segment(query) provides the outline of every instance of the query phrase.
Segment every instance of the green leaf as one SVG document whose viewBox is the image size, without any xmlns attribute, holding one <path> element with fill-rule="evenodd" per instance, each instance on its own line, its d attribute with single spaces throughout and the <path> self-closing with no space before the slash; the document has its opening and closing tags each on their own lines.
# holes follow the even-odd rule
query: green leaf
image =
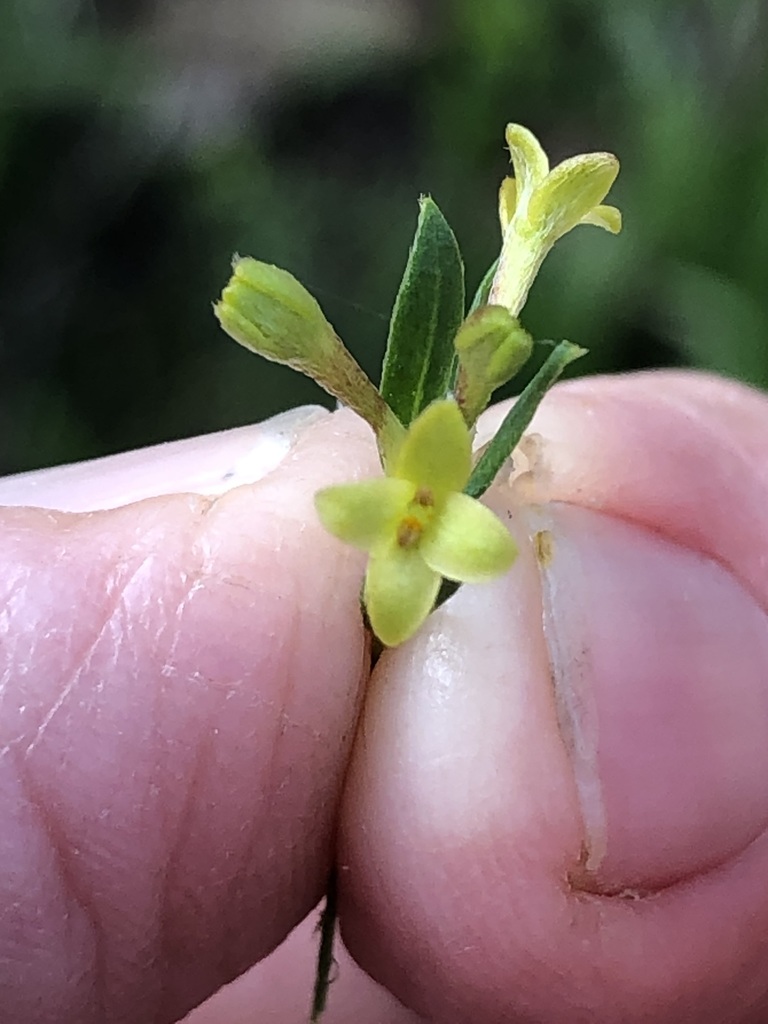
<svg viewBox="0 0 768 1024">
<path fill-rule="evenodd" d="M 459 249 L 454 234 L 437 206 L 429 196 L 420 199 L 420 211 L 416 231 L 405 270 L 394 305 L 382 373 L 381 394 L 405 428 L 434 400 L 445 397 L 451 387 L 455 362 L 453 340 L 464 315 L 464 269 Z"/>
<path fill-rule="evenodd" d="M 554 349 L 518 398 L 502 422 L 497 432 L 489 443 L 474 469 L 464 492 L 473 497 L 479 497 L 488 489 L 506 460 L 518 444 L 546 393 L 560 376 L 568 364 L 585 354 L 586 350 L 568 341 L 561 341 Z"/>
</svg>

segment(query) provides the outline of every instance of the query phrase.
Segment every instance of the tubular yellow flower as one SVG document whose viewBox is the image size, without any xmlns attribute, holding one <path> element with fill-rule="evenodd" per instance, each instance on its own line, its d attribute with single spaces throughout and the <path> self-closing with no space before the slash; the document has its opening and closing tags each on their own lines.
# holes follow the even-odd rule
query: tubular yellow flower
<svg viewBox="0 0 768 1024">
<path fill-rule="evenodd" d="M 528 129 L 516 124 L 508 124 L 506 135 L 514 170 L 514 178 L 506 178 L 500 187 L 499 212 L 503 236 L 502 252 L 488 302 L 506 307 L 516 317 L 525 303 L 529 289 L 544 259 L 556 241 L 578 224 L 594 224 L 615 234 L 621 230 L 621 213 L 614 207 L 602 204 L 619 171 L 618 159 L 610 153 L 591 153 L 569 158 L 550 170 L 548 158 L 537 139 Z"/>
<path fill-rule="evenodd" d="M 370 552 L 363 597 L 372 628 L 384 644 L 392 647 L 408 639 L 426 619 L 434 604 L 442 578 L 475 584 L 502 574 L 512 565 L 517 553 L 516 545 L 502 523 L 482 503 L 462 493 L 471 472 L 471 440 L 469 431 L 454 399 L 435 401 L 413 421 L 385 478 L 326 488 L 315 496 L 316 509 L 323 524 L 337 538 Z"/>
</svg>

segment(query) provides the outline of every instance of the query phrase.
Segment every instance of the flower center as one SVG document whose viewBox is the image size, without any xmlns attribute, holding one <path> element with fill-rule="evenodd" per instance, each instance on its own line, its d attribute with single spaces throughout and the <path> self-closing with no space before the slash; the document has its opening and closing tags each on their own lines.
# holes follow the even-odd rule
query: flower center
<svg viewBox="0 0 768 1024">
<path fill-rule="evenodd" d="M 396 534 L 398 545 L 403 548 L 410 548 L 416 546 L 434 514 L 434 497 L 431 490 L 425 487 L 419 487 L 408 506 L 406 514 L 401 518 L 398 524 Z"/>
<path fill-rule="evenodd" d="M 415 516 L 407 515 L 399 522 L 397 530 L 397 542 L 400 547 L 407 548 L 415 546 L 420 538 L 424 528 L 424 524 Z"/>
</svg>

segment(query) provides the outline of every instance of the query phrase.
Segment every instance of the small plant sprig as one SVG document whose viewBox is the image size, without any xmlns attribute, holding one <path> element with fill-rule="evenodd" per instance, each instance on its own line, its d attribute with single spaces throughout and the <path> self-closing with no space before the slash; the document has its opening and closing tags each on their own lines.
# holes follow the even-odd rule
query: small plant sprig
<svg viewBox="0 0 768 1024">
<path fill-rule="evenodd" d="M 502 248 L 466 311 L 463 263 L 455 236 L 432 198 L 422 196 L 416 231 L 391 317 L 380 385 L 376 388 L 340 340 L 310 293 L 287 271 L 249 258 L 235 257 L 233 274 L 214 310 L 224 330 L 247 349 L 306 374 L 368 422 L 376 436 L 383 477 L 325 488 L 314 496 L 318 517 L 331 534 L 369 553 L 361 598 L 367 623 L 380 644 L 393 647 L 408 640 L 456 584 L 482 582 L 509 571 L 517 554 L 514 541 L 499 519 L 479 501 L 518 444 L 545 394 L 569 364 L 587 351 L 568 341 L 544 343 L 549 353 L 477 459 L 472 454 L 474 427 L 494 391 L 514 378 L 531 357 L 536 344 L 518 319 L 539 268 L 556 241 L 579 224 L 593 224 L 616 234 L 621 228 L 621 212 L 603 202 L 619 171 L 618 159 L 608 152 L 574 156 L 553 168 L 536 137 L 521 125 L 508 124 L 505 132 L 515 175 L 502 181 L 499 198 Z M 321 939 L 311 1020 L 318 1020 L 324 1010 L 333 960 L 332 947 L 335 924 L 335 883 L 332 877 L 321 922 Z"/>
</svg>

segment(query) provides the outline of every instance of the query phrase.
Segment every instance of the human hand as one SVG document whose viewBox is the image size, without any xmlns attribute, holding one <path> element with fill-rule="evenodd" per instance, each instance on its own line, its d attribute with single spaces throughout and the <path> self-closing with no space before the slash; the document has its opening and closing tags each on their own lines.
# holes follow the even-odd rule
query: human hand
<svg viewBox="0 0 768 1024">
<path fill-rule="evenodd" d="M 500 513 L 512 508 L 522 556 L 501 582 L 460 590 L 408 645 L 385 654 L 371 680 L 339 811 L 339 802 L 366 674 L 365 640 L 357 606 L 362 556 L 325 535 L 312 513 L 312 494 L 323 485 L 375 472 L 376 456 L 366 429 L 348 413 L 285 419 L 259 428 L 0 483 L 0 501 L 66 505 L 74 516 L 14 507 L 0 512 L 4 599 L 0 782 L 3 802 L 3 924 L 0 928 L 0 991 L 9 1022 L 171 1022 L 276 946 L 322 895 L 338 824 L 342 930 L 362 966 L 417 1012 L 437 1022 L 759 1022 L 768 1015 L 768 840 L 768 717 L 765 553 L 768 537 L 765 398 L 734 384 L 686 374 L 664 373 L 570 382 L 547 397 L 532 428 L 544 437 L 536 506 L 518 508 L 513 491 L 501 485 L 489 498 Z M 294 943 L 191 1017 L 190 1021 L 296 1020 L 308 1002 L 311 966 L 295 967 L 310 945 Z M 328 1020 L 402 1024 L 417 1019 L 346 965 L 332 992 Z M 129 500 L 137 504 L 89 514 L 81 511 Z M 527 536 L 545 533 L 536 557 Z"/>
</svg>

